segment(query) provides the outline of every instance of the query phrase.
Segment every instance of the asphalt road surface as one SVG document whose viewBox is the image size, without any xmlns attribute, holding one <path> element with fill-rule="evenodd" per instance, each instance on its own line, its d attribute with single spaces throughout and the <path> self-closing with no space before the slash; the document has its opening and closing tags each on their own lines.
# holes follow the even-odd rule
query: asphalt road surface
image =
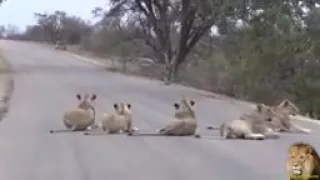
<svg viewBox="0 0 320 180">
<path fill-rule="evenodd" d="M 319 138 L 320 128 L 313 124 L 301 124 L 312 129 L 314 133 L 307 135 L 283 134 L 279 140 L 254 141 L 228 140 L 222 140 L 217 136 L 218 132 L 205 130 L 205 125 L 209 124 L 218 125 L 224 120 L 236 118 L 247 109 L 227 100 L 211 99 L 200 96 L 197 91 L 177 86 L 164 86 L 158 82 L 104 71 L 100 67 L 75 59 L 64 52 L 55 50 L 35 44 L 9 41 L 0 41 L 0 47 L 14 68 L 15 74 L 15 86 L 8 115 L 0 124 L 0 180 L 103 180 L 198 180 L 211 179 L 216 180 L 247 179 L 273 180 L 286 178 L 285 169 L 285 162 L 287 146 L 296 141 L 303 140 L 311 143 L 320 149 Z M 130 102 L 133 106 L 133 116 L 135 125 L 145 132 L 152 132 L 164 126 L 170 119 L 173 113 L 173 102 L 180 100 L 181 95 L 193 98 L 197 101 L 196 110 L 200 125 L 199 132 L 204 135 L 204 139 L 196 139 L 189 137 L 130 137 L 122 135 L 98 136 L 85 136 L 80 133 L 66 133 L 52 135 L 48 133 L 50 129 L 60 129 L 64 128 L 61 121 L 63 111 L 73 107 L 77 103 L 75 94 L 79 93 L 92 92 L 98 95 L 96 104 L 98 117 L 105 111 L 111 111 L 113 103 L 119 101 Z"/>
</svg>

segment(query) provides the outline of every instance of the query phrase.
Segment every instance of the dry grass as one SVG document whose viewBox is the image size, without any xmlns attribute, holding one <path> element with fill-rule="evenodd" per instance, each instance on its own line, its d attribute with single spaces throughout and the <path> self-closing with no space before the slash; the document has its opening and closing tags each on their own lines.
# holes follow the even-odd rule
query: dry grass
<svg viewBox="0 0 320 180">
<path fill-rule="evenodd" d="M 105 54 L 98 53 L 85 50 L 79 48 L 79 45 L 74 45 L 72 46 L 68 46 L 68 51 L 85 57 L 93 57 L 101 62 L 105 62 L 107 65 L 106 70 L 114 72 L 119 72 L 130 75 L 146 77 L 152 79 L 162 80 L 164 73 L 163 65 L 154 63 L 151 59 L 145 58 L 136 58 L 131 61 L 127 61 L 125 66 L 122 59 L 118 57 L 108 56 Z M 213 92 L 219 93 L 223 93 L 219 85 L 222 78 L 214 76 L 214 78 L 207 75 L 211 73 L 211 69 L 208 69 L 207 64 L 202 64 L 202 66 L 190 66 L 182 68 L 179 73 L 178 83 L 187 86 L 189 86 Z M 222 60 L 223 58 L 218 57 Z"/>
</svg>

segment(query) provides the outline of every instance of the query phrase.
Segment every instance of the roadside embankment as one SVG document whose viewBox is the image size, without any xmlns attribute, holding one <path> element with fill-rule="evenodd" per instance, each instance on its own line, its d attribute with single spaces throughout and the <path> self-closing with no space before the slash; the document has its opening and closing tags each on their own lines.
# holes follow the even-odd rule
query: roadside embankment
<svg viewBox="0 0 320 180">
<path fill-rule="evenodd" d="M 13 90 L 14 86 L 13 72 L 11 67 L 8 61 L 0 49 L 0 120 L 2 120 L 5 116 L 9 109 L 11 95 Z"/>
</svg>

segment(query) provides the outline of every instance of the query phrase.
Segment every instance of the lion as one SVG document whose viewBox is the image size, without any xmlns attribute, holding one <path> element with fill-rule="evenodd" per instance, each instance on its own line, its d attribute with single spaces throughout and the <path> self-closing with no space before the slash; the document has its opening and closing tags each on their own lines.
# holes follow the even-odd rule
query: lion
<svg viewBox="0 0 320 180">
<path fill-rule="evenodd" d="M 291 118 L 289 117 L 298 115 L 301 111 L 300 110 L 294 103 L 287 99 L 284 99 L 279 105 L 275 106 L 271 106 L 270 108 L 273 115 L 272 121 L 269 121 L 267 118 L 266 121 L 269 125 L 270 128 L 277 132 L 286 132 L 299 133 L 310 134 L 311 130 L 306 128 L 301 127 L 298 125 L 293 123 Z M 208 126 L 207 129 L 212 130 L 218 130 L 222 128 L 212 126 Z M 240 116 L 240 120 L 244 120 L 246 119 L 246 115 Z M 264 105 L 265 107 L 268 105 Z"/>
<path fill-rule="evenodd" d="M 79 101 L 78 105 L 75 109 L 65 112 L 63 116 L 63 122 L 67 129 L 65 130 L 50 130 L 50 133 L 65 132 L 80 131 L 84 131 L 88 127 L 94 124 L 95 120 L 96 110 L 95 112 L 95 108 L 92 103 L 96 100 L 97 96 L 96 94 L 89 95 L 87 92 L 83 97 L 79 94 L 76 95 L 76 97 Z"/>
<path fill-rule="evenodd" d="M 280 135 L 271 128 L 271 124 L 273 124 L 274 119 L 271 108 L 263 104 L 258 104 L 253 112 L 244 114 L 238 119 L 233 120 L 229 122 L 223 122 L 220 127 L 220 136 L 226 139 L 242 139 L 255 140 L 274 139 L 278 139 Z"/>
<path fill-rule="evenodd" d="M 275 107 L 277 110 L 281 110 L 282 113 L 285 114 L 294 116 L 300 114 L 301 112 L 299 108 L 291 101 L 287 99 L 284 99 L 280 104 Z"/>
<path fill-rule="evenodd" d="M 188 100 L 184 99 L 179 103 L 174 103 L 174 108 L 175 106 L 176 111 L 174 115 L 174 120 L 171 122 L 165 127 L 157 131 L 161 134 L 164 135 L 182 136 L 186 136 L 195 135 L 195 132 L 197 128 L 197 121 L 194 110 L 193 108 L 195 104 L 195 100 Z"/>
<path fill-rule="evenodd" d="M 175 112 L 173 120 L 170 122 L 163 128 L 157 131 L 157 133 L 153 134 L 131 134 L 129 135 L 152 136 L 193 136 L 196 138 L 201 138 L 201 135 L 200 135 L 196 133 L 197 125 L 197 120 L 194 109 L 195 104 L 194 100 L 181 99 L 180 103 L 174 103 Z"/>
<path fill-rule="evenodd" d="M 304 128 L 301 127 L 296 124 L 293 123 L 291 118 L 290 117 L 290 116 L 294 116 L 300 114 L 300 109 L 292 102 L 287 99 L 284 99 L 279 105 L 272 107 L 274 114 L 275 117 L 279 120 L 275 127 L 279 132 L 284 132 L 301 133 L 308 134 L 312 131 L 310 129 Z"/>
<path fill-rule="evenodd" d="M 288 157 L 286 161 L 286 170 L 289 176 L 289 180 L 320 180 L 320 160 L 319 156 L 317 152 L 313 146 L 307 143 L 301 142 L 297 142 L 289 146 L 288 151 Z"/>
<path fill-rule="evenodd" d="M 109 114 L 105 113 L 101 119 L 101 123 L 91 126 L 86 129 L 88 130 L 84 132 L 84 135 L 88 135 L 107 134 L 113 134 L 132 133 L 138 130 L 138 128 L 132 126 L 132 114 L 131 110 L 132 106 L 130 103 L 114 103 L 113 107 L 114 107 L 115 112 L 113 114 Z M 95 131 L 99 128 L 103 131 L 102 133 L 97 131 Z"/>
</svg>

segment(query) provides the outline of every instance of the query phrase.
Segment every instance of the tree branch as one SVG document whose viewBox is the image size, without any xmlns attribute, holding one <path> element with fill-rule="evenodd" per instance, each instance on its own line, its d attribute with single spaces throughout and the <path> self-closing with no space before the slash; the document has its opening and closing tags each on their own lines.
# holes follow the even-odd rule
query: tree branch
<svg viewBox="0 0 320 180">
<path fill-rule="evenodd" d="M 147 45 L 153 49 L 155 51 L 159 50 L 159 49 L 154 38 L 152 36 L 150 30 L 151 32 L 151 26 L 146 23 L 145 22 L 141 17 L 142 16 L 139 16 L 140 28 L 142 32 L 139 32 L 143 34 L 142 38 L 143 38 L 146 44 Z"/>
<path fill-rule="evenodd" d="M 151 5 L 147 5 L 150 4 L 147 2 L 151 0 L 135 0 L 135 2 L 140 11 L 142 11 L 145 16 L 149 18 L 152 24 L 156 29 L 157 27 L 157 20 L 155 16 Z M 142 2 L 144 2 L 147 6 L 148 9 L 147 10 L 144 6 L 143 8 Z"/>
<path fill-rule="evenodd" d="M 194 30 L 190 35 L 189 41 L 186 46 L 187 48 L 187 52 L 189 52 L 195 45 L 205 33 L 209 31 L 214 24 L 215 22 L 215 16 L 212 17 L 206 20 L 200 25 L 196 28 Z"/>
<path fill-rule="evenodd" d="M 194 11 L 190 8 L 190 0 L 184 0 L 182 4 L 181 21 L 181 27 L 179 43 L 179 51 L 186 48 L 186 43 L 188 39 L 188 37 L 190 33 L 191 28 L 195 19 Z"/>
<path fill-rule="evenodd" d="M 150 23 L 151 23 L 154 30 L 159 39 L 160 43 L 164 44 L 166 38 L 165 38 L 163 30 L 161 27 L 159 27 L 158 21 L 154 13 L 154 11 L 152 7 L 151 0 L 135 0 L 137 6 L 143 13 L 150 21 L 147 22 Z M 145 3 L 148 9 L 144 8 L 141 2 Z"/>
<path fill-rule="evenodd" d="M 160 14 L 160 27 L 162 34 L 163 32 L 161 39 L 160 38 L 162 45 L 163 43 L 163 51 L 167 51 L 166 52 L 168 56 L 168 60 L 170 60 L 171 62 L 172 56 L 172 51 L 171 42 L 170 31 L 171 23 L 168 19 L 168 8 L 169 6 L 168 1 L 162 1 L 163 4 L 160 4 L 158 0 L 154 0 L 155 5 L 158 6 Z"/>
</svg>

